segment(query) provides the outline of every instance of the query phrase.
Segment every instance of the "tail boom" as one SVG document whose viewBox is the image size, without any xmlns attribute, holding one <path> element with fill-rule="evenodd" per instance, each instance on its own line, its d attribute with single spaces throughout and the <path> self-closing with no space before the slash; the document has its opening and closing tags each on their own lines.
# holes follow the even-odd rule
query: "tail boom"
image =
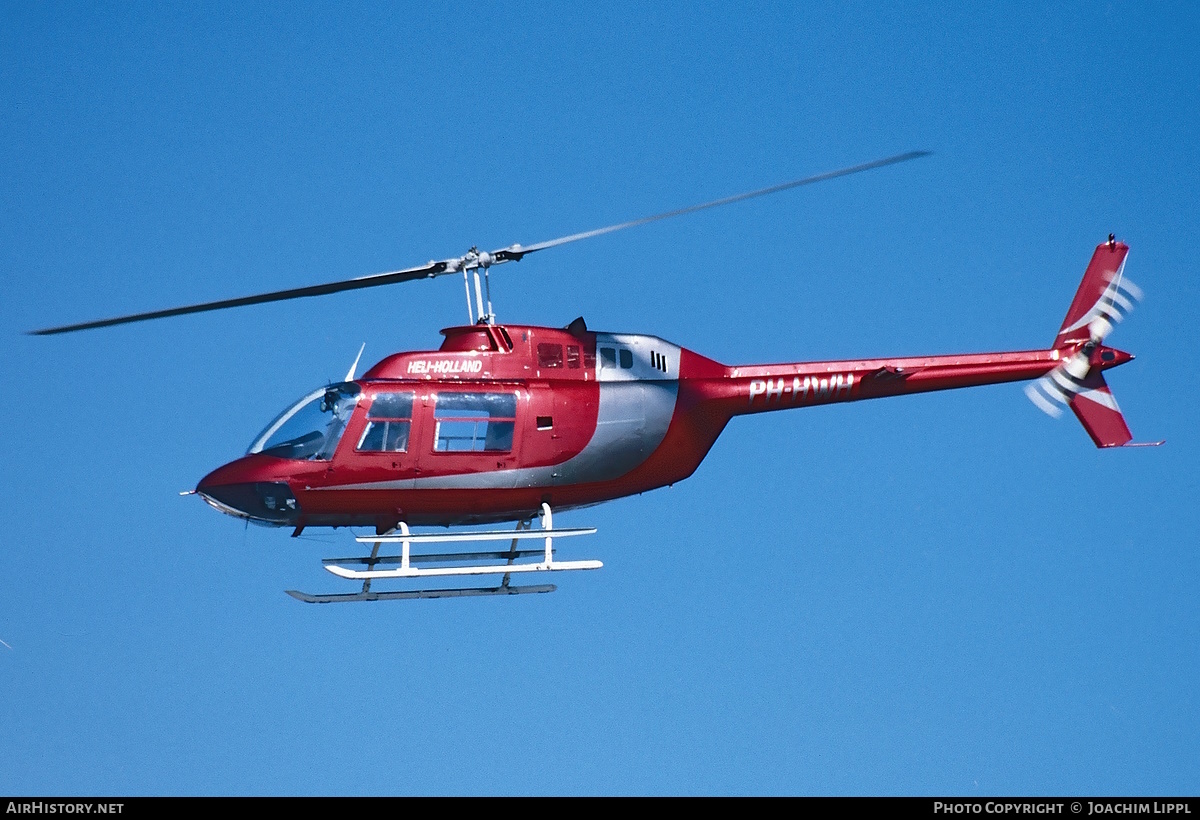
<svg viewBox="0 0 1200 820">
<path fill-rule="evenodd" d="M 1047 349 L 933 356 L 729 366 L 683 350 L 677 414 L 705 420 L 705 439 L 709 444 L 732 417 L 769 411 L 1003 383 L 1036 380 L 1026 391 L 1037 405 L 1052 415 L 1062 415 L 1059 406 L 1071 408 L 1097 447 L 1131 446 L 1131 435 L 1102 373 L 1132 360 L 1132 355 L 1105 345 L 1104 338 L 1140 297 L 1140 291 L 1121 275 L 1129 247 L 1112 239 L 1097 248 L 1052 346 Z"/>
<path fill-rule="evenodd" d="M 721 378 L 705 379 L 702 388 L 705 398 L 719 402 L 730 415 L 741 415 L 795 407 L 877 398 L 1035 379 L 1051 371 L 1060 363 L 1053 349 L 976 354 L 728 367 Z"/>
</svg>

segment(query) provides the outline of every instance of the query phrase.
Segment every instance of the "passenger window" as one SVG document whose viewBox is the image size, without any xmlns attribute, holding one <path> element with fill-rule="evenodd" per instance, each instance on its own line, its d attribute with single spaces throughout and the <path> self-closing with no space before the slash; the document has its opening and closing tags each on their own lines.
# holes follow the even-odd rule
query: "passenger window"
<svg viewBox="0 0 1200 820">
<path fill-rule="evenodd" d="M 439 393 L 435 400 L 436 437 L 434 449 L 438 452 L 470 452 L 475 451 L 506 452 L 512 449 L 516 410 L 516 395 L 511 393 L 454 393 Z"/>
<path fill-rule="evenodd" d="M 559 368 L 563 367 L 563 348 L 561 344 L 539 343 L 537 347 L 539 367 L 548 369 L 553 368 Z"/>
<path fill-rule="evenodd" d="M 632 351 L 628 349 L 623 348 L 619 350 L 621 368 L 626 369 L 631 369 L 633 366 L 633 358 Z"/>
<path fill-rule="evenodd" d="M 358 451 L 385 452 L 406 452 L 409 439 L 414 392 L 404 393 L 380 393 L 375 396 L 367 413 L 368 423 L 357 445 Z"/>
</svg>

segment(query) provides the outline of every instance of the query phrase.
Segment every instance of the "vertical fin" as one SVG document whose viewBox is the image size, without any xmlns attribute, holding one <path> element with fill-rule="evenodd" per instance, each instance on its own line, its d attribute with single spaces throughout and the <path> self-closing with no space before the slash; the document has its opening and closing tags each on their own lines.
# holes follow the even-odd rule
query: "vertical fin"
<svg viewBox="0 0 1200 820">
<path fill-rule="evenodd" d="M 1055 340 L 1054 347 L 1089 341 L 1093 335 L 1090 326 L 1093 322 L 1108 326 L 1103 333 L 1098 334 L 1103 338 L 1115 323 L 1129 310 L 1140 295 L 1131 283 L 1125 283 L 1124 289 L 1133 289 L 1128 295 L 1133 297 L 1131 301 L 1124 292 L 1122 280 L 1123 267 L 1128 253 L 1128 246 L 1111 238 L 1097 247 Z"/>
<path fill-rule="evenodd" d="M 1132 440 L 1132 435 L 1112 394 L 1099 370 L 1092 370 L 1082 381 L 1081 389 L 1070 399 L 1070 407 L 1098 448 L 1125 446 Z"/>
</svg>

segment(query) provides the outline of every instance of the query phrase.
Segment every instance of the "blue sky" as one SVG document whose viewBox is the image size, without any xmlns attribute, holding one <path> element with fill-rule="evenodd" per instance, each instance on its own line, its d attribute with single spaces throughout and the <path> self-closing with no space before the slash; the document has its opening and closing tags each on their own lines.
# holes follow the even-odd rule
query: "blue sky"
<svg viewBox="0 0 1200 820">
<path fill-rule="evenodd" d="M 2 373 L 15 395 L 2 408 L 9 462 L 0 482 L 0 740 L 0 794 L 708 794 L 1169 795 L 1200 790 L 1196 381 L 1184 363 L 1198 300 L 1194 239 L 1200 184 L 1200 12 L 1186 3 L 924 4 L 636 4 L 354 5 L 64 5 L 5 3 L 0 31 L 0 230 Z M 1109 341 L 1139 357 L 1108 378 L 1138 440 L 1167 438 L 1165 448 L 1100 453 L 1070 416 L 1052 422 L 1011 385 L 735 419 L 694 477 L 674 487 L 555 518 L 600 533 L 569 544 L 568 557 L 603 559 L 603 570 L 559 579 L 555 595 L 317 607 L 294 602 L 283 589 L 339 589 L 318 559 L 352 549 L 348 535 L 248 528 L 178 493 L 241 451 L 283 405 L 344 372 L 364 341 L 366 365 L 393 351 L 436 347 L 440 328 L 463 320 L 462 285 L 453 278 L 46 339 L 22 335 L 38 327 L 368 274 L 518 242 L 526 244 L 913 149 L 934 151 L 927 159 L 563 247 L 496 270 L 492 292 L 501 321 L 562 326 L 581 313 L 593 329 L 653 333 L 729 364 L 1033 348 L 1051 342 L 1094 246 L 1112 232 L 1132 246 L 1126 272 L 1148 296 Z"/>
</svg>

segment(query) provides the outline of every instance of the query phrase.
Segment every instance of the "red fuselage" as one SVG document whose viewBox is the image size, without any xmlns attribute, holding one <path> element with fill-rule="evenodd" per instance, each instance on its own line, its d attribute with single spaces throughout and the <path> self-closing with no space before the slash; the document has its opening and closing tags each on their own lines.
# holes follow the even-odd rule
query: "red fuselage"
<svg viewBox="0 0 1200 820">
<path fill-rule="evenodd" d="M 232 515 L 279 526 L 374 526 L 382 533 L 403 521 L 411 525 L 448 525 L 523 520 L 535 516 L 543 501 L 558 509 L 591 505 L 671 484 L 692 475 L 733 415 L 1038 378 L 1054 369 L 1073 349 L 729 367 L 653 336 L 591 332 L 579 320 L 567 329 L 479 325 L 446 329 L 440 350 L 389 355 L 356 381 L 313 392 L 267 427 L 246 456 L 212 471 L 196 489 L 212 505 Z M 1090 353 L 1100 371 L 1129 361 L 1130 355 L 1100 346 Z"/>
</svg>

